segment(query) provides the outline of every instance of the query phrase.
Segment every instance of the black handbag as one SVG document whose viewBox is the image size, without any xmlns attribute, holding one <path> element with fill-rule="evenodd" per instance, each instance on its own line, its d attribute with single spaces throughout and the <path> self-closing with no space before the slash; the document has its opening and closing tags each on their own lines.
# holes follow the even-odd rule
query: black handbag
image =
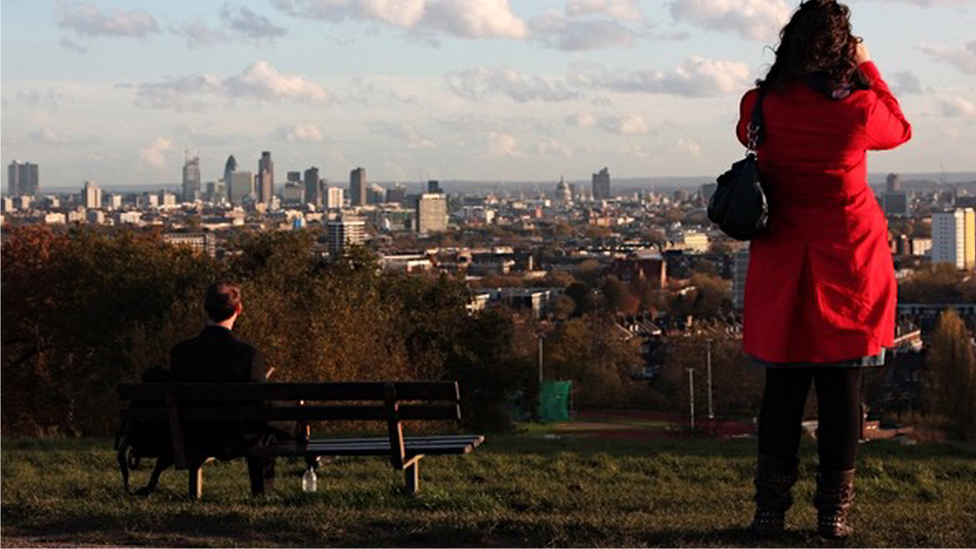
<svg viewBox="0 0 976 549">
<path fill-rule="evenodd" d="M 718 225 L 723 232 L 734 239 L 745 241 L 752 239 L 766 228 L 768 221 L 768 204 L 762 185 L 755 151 L 763 138 L 763 117 L 761 107 L 764 93 L 761 88 L 748 127 L 748 150 L 745 158 L 732 164 L 731 168 L 717 178 L 717 188 L 709 200 L 707 215 L 710 220 Z"/>
</svg>

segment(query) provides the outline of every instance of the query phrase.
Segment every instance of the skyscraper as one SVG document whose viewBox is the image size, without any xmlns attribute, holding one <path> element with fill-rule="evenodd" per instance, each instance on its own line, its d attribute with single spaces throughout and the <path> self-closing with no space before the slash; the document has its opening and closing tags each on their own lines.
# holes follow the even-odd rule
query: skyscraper
<svg viewBox="0 0 976 549">
<path fill-rule="evenodd" d="M 322 206 L 323 200 L 319 178 L 318 167 L 311 167 L 304 171 L 305 199 L 306 203 L 315 205 L 317 208 Z"/>
<path fill-rule="evenodd" d="M 886 192 L 893 192 L 900 191 L 901 189 L 900 179 L 898 175 L 893 173 L 887 174 L 886 183 Z"/>
<path fill-rule="evenodd" d="M 256 201 L 267 204 L 271 202 L 271 199 L 274 194 L 274 184 L 273 163 L 270 151 L 264 151 L 258 163 L 258 169 L 256 179 Z"/>
<path fill-rule="evenodd" d="M 343 208 L 344 203 L 344 193 L 345 189 L 341 187 L 331 186 L 325 187 L 325 208 L 330 210 Z"/>
<path fill-rule="evenodd" d="M 242 205 L 247 197 L 254 198 L 254 178 L 252 172 L 235 172 L 230 173 L 231 177 L 228 186 L 228 198 L 231 203 L 235 205 Z"/>
<path fill-rule="evenodd" d="M 85 181 L 81 193 L 81 199 L 83 206 L 87 209 L 97 209 L 101 208 L 102 198 L 102 194 L 101 190 L 97 185 L 90 181 Z"/>
<path fill-rule="evenodd" d="M 225 164 L 224 177 L 223 179 L 227 194 L 226 199 L 232 203 L 231 196 L 232 178 L 237 169 L 237 162 L 233 155 L 230 155 Z"/>
<path fill-rule="evenodd" d="M 8 168 L 8 192 L 11 197 L 26 196 L 37 196 L 39 191 L 39 186 L 38 165 L 27 162 L 23 163 L 13 161 Z"/>
<path fill-rule="evenodd" d="M 195 202 L 200 198 L 201 186 L 201 181 L 199 161 L 199 157 L 197 156 L 191 158 L 187 156 L 185 162 L 183 169 L 182 198 L 182 202 Z"/>
<path fill-rule="evenodd" d="M 349 190 L 351 206 L 362 206 L 367 204 L 367 180 L 365 168 L 359 167 L 350 173 L 350 186 Z"/>
<path fill-rule="evenodd" d="M 417 233 L 426 234 L 437 232 L 444 232 L 447 228 L 447 200 L 445 195 L 440 193 L 426 193 L 420 196 L 417 205 Z"/>
<path fill-rule="evenodd" d="M 592 192 L 594 200 L 606 200 L 611 198 L 610 177 L 607 167 L 604 167 L 601 171 L 592 175 Z"/>
</svg>

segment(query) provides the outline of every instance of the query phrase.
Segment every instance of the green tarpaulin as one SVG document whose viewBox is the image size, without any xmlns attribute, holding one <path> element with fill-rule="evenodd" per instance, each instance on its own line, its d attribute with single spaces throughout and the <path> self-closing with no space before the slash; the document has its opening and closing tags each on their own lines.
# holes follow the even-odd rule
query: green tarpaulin
<svg viewBox="0 0 976 549">
<path fill-rule="evenodd" d="M 544 381 L 541 386 L 539 402 L 539 416 L 541 422 L 558 422 L 570 420 L 570 393 L 572 385 L 572 381 Z"/>
</svg>

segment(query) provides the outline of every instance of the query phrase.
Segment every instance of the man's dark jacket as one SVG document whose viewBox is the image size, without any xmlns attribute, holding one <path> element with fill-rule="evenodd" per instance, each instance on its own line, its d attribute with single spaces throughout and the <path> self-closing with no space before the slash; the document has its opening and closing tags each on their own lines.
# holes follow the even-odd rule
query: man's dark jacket
<svg viewBox="0 0 976 549">
<path fill-rule="evenodd" d="M 223 382 L 253 382 L 262 383 L 266 381 L 266 372 L 261 355 L 256 348 L 241 340 L 230 330 L 221 326 L 209 325 L 196 337 L 175 345 L 170 351 L 170 367 L 177 381 L 218 383 Z M 215 456 L 221 459 L 229 459 L 242 456 L 246 451 L 266 442 L 269 429 L 264 424 L 215 423 L 201 425 L 186 434 L 188 441 L 188 452 L 197 457 Z"/>
</svg>

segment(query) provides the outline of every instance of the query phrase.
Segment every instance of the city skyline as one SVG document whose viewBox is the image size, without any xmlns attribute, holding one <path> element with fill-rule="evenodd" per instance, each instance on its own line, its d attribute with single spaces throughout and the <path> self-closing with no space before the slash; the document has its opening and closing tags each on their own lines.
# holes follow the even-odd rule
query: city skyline
<svg viewBox="0 0 976 549">
<path fill-rule="evenodd" d="M 364 166 L 374 181 L 479 180 L 483 181 L 582 180 L 605 165 L 616 179 L 720 173 L 743 150 L 731 133 L 741 94 L 771 61 L 776 31 L 798 2 L 752 0 L 736 13 L 717 0 L 653 3 L 624 0 L 506 1 L 414 0 L 394 3 L 375 0 L 283 0 L 197 5 L 182 1 L 153 6 L 134 2 L 3 2 L 2 162 L 25 161 L 42 166 L 41 188 L 77 187 L 88 178 L 105 187 L 179 183 L 185 149 L 199 157 L 202 182 L 218 179 L 227 156 L 233 153 L 247 172 L 255 169 L 262 151 L 273 151 L 279 182 L 287 172 L 317 166 L 323 178 L 341 186 L 353 167 Z M 970 152 L 976 137 L 976 42 L 970 39 L 976 3 L 970 0 L 852 0 L 854 32 L 863 36 L 915 128 L 914 141 L 901 150 L 871 155 L 871 173 L 976 171 Z"/>
</svg>

